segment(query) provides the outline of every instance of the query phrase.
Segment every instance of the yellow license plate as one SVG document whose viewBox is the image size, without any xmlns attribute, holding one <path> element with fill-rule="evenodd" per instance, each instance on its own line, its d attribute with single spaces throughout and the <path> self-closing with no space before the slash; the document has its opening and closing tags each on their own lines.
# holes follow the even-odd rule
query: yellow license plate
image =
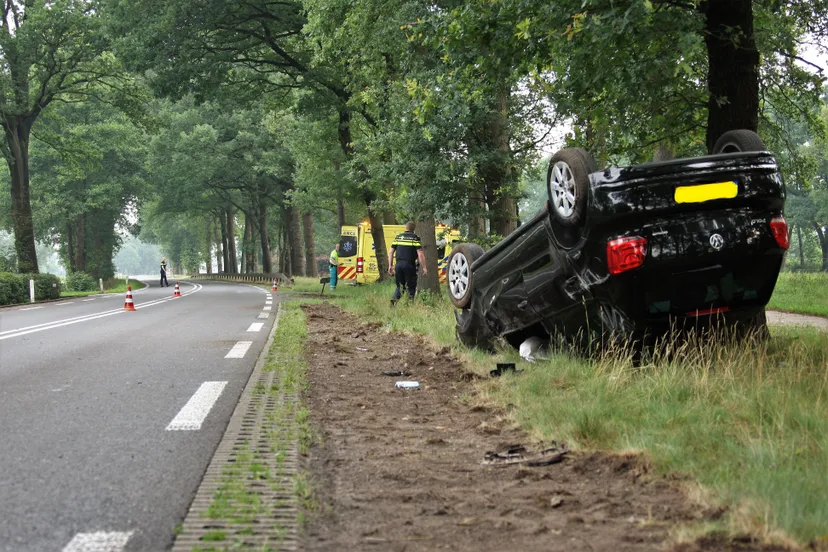
<svg viewBox="0 0 828 552">
<path fill-rule="evenodd" d="M 727 199 L 736 197 L 738 192 L 738 187 L 737 183 L 733 181 L 724 182 L 690 186 L 680 186 L 676 188 L 674 196 L 676 203 L 697 203 L 704 202 L 716 199 Z"/>
</svg>

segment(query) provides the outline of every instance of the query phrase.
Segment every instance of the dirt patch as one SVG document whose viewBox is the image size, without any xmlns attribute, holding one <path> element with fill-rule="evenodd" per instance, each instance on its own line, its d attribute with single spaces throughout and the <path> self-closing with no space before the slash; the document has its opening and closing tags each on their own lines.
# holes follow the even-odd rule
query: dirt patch
<svg viewBox="0 0 828 552">
<path fill-rule="evenodd" d="M 322 437 L 322 444 L 309 451 L 308 464 L 321 510 L 311 515 L 302 542 L 304 550 L 460 550 L 583 551 L 665 550 L 670 530 L 685 522 L 718 517 L 723 512 L 701 511 L 671 481 L 650 476 L 647 465 L 634 455 L 584 454 L 569 453 L 561 462 L 536 467 L 483 465 L 487 451 L 506 451 L 510 445 L 523 444 L 537 451 L 524 432 L 505 427 L 496 412 L 464 405 L 460 397 L 473 392 L 472 377 L 447 349 L 436 351 L 420 338 L 391 334 L 376 325 L 361 324 L 357 318 L 328 304 L 304 306 L 309 326 L 306 354 L 309 365 L 309 390 L 307 396 L 312 422 Z M 751 542 L 739 542 L 736 549 L 726 540 L 709 539 L 683 546 L 682 550 L 772 550 Z M 418 380 L 420 389 L 396 389 L 396 380 Z M 383 372 L 410 372 L 408 377 L 384 376 Z"/>
</svg>

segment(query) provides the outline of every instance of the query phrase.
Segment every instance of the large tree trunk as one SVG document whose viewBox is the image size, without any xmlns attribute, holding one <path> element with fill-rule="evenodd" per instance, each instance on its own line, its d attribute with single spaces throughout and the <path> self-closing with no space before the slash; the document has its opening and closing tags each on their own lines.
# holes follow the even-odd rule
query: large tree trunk
<svg viewBox="0 0 828 552">
<path fill-rule="evenodd" d="M 262 272 L 266 274 L 272 273 L 273 269 L 272 265 L 271 246 L 269 238 L 267 214 L 267 207 L 264 202 L 260 202 L 258 212 L 258 222 L 259 236 L 262 254 Z"/>
<path fill-rule="evenodd" d="M 799 249 L 800 265 L 800 269 L 804 268 L 804 253 L 801 233 L 801 229 L 798 224 L 796 228 Z"/>
<path fill-rule="evenodd" d="M 315 234 L 313 213 L 309 211 L 303 214 L 302 218 L 303 226 L 304 249 L 305 261 L 305 276 L 312 277 L 316 277 L 318 272 L 315 257 Z"/>
<path fill-rule="evenodd" d="M 491 228 L 493 232 L 505 237 L 516 229 L 517 213 L 512 169 L 511 165 L 510 132 L 508 121 L 508 109 L 509 89 L 499 90 L 494 108 L 491 112 L 487 136 L 491 142 L 486 147 L 497 154 L 489 157 L 491 162 L 484 164 L 483 177 L 486 184 L 487 196 L 491 197 L 490 206 Z"/>
<path fill-rule="evenodd" d="M 292 205 L 287 205 L 289 226 L 287 235 L 288 239 L 288 246 L 290 262 L 290 270 L 287 276 L 300 276 L 304 274 L 304 258 L 301 240 L 301 230 L 302 226 L 299 211 Z"/>
<path fill-rule="evenodd" d="M 706 138 L 707 150 L 711 152 L 716 141 L 725 131 L 736 129 L 748 129 L 756 132 L 758 125 L 759 95 L 758 75 L 759 55 L 755 42 L 753 22 L 752 0 L 708 0 L 699 6 L 706 16 L 705 37 L 709 61 L 708 84 L 709 99 L 708 104 L 708 122 Z"/>
<path fill-rule="evenodd" d="M 245 267 L 244 273 L 257 273 L 256 248 L 254 237 L 254 228 L 251 217 L 246 211 L 244 214 L 245 221 L 245 225 L 243 249 L 243 255 Z"/>
<path fill-rule="evenodd" d="M 76 272 L 87 272 L 86 261 L 86 241 L 85 214 L 81 214 L 76 217 L 75 224 L 75 231 L 74 233 L 75 243 L 74 249 L 75 257 L 74 263 Z"/>
<path fill-rule="evenodd" d="M 813 226 L 818 238 L 821 248 L 822 257 L 821 268 L 822 271 L 828 271 L 828 228 L 822 226 L 817 223 L 813 223 Z"/>
<path fill-rule="evenodd" d="M 7 162 L 10 170 L 11 184 L 11 215 L 19 273 L 39 273 L 37 258 L 30 195 L 29 164 L 29 143 L 31 127 L 37 116 L 23 116 L 6 114 L 0 123 L 3 127 L 9 155 Z"/>
<path fill-rule="evenodd" d="M 75 263 L 74 242 L 74 229 L 71 221 L 66 223 L 66 235 L 65 239 L 66 247 L 66 261 L 68 265 L 68 272 L 72 273 L 76 271 Z"/>
<path fill-rule="evenodd" d="M 224 250 L 224 244 L 222 228 L 222 218 L 219 214 L 214 222 L 214 235 L 216 246 L 216 252 L 217 274 L 220 274 L 224 272 L 224 259 L 225 255 Z"/>
<path fill-rule="evenodd" d="M 212 222 L 209 217 L 206 219 L 207 223 L 205 237 L 206 247 L 206 251 L 204 259 L 206 268 L 206 273 L 211 276 L 212 272 L 212 256 L 213 234 L 213 226 Z"/>
<path fill-rule="evenodd" d="M 418 274 L 418 290 L 426 290 L 438 294 L 440 293 L 440 288 L 439 275 L 437 271 L 437 265 L 438 261 L 435 228 L 435 220 L 432 218 L 418 221 L 415 230 L 421 241 L 427 269 L 427 275 Z"/>
<path fill-rule="evenodd" d="M 229 274 L 239 274 L 238 261 L 238 257 L 235 240 L 235 219 L 234 212 L 232 207 L 227 207 L 226 210 L 227 232 L 227 263 L 226 267 Z"/>
<path fill-rule="evenodd" d="M 345 225 L 345 216 L 344 203 L 341 198 L 337 200 L 337 222 L 338 226 L 337 228 L 337 232 L 341 232 L 341 228 Z"/>
</svg>

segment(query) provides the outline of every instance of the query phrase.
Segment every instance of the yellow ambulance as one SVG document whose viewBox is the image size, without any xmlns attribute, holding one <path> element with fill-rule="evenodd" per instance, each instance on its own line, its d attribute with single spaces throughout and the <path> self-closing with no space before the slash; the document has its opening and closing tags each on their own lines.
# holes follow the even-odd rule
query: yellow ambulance
<svg viewBox="0 0 828 552">
<path fill-rule="evenodd" d="M 366 221 L 354 226 L 343 226 L 341 230 L 339 256 L 340 262 L 337 272 L 340 283 L 366 284 L 376 282 L 379 276 L 375 247 L 370 224 Z M 460 241 L 460 231 L 439 223 L 435 228 L 438 251 L 438 271 L 441 283 L 445 283 L 447 262 L 454 243 Z M 388 251 L 396 236 L 405 231 L 404 225 L 383 225 L 386 251 Z"/>
</svg>

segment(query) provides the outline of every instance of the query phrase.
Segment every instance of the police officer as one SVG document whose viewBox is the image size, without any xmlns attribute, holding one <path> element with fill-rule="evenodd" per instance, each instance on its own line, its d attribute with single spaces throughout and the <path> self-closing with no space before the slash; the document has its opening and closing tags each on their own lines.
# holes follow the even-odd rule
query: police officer
<svg viewBox="0 0 828 552">
<path fill-rule="evenodd" d="M 166 287 L 170 287 L 167 281 L 167 265 L 165 257 L 162 257 L 160 265 L 160 286 L 163 287 L 166 285 Z"/>
<path fill-rule="evenodd" d="M 330 277 L 329 286 L 331 291 L 334 291 L 336 287 L 338 278 L 339 252 L 340 244 L 337 242 L 334 249 L 331 253 L 329 257 L 329 273 Z"/>
<path fill-rule="evenodd" d="M 417 274 L 416 262 L 419 259 L 424 275 L 427 274 L 421 240 L 414 232 L 415 224 L 411 220 L 405 225 L 406 231 L 396 236 L 391 246 L 388 257 L 389 275 L 395 275 L 396 289 L 391 301 L 394 305 L 401 297 L 401 285 L 408 289 L 409 296 L 412 300 L 416 294 Z M 393 267 L 393 260 L 396 252 L 396 271 Z"/>
</svg>

